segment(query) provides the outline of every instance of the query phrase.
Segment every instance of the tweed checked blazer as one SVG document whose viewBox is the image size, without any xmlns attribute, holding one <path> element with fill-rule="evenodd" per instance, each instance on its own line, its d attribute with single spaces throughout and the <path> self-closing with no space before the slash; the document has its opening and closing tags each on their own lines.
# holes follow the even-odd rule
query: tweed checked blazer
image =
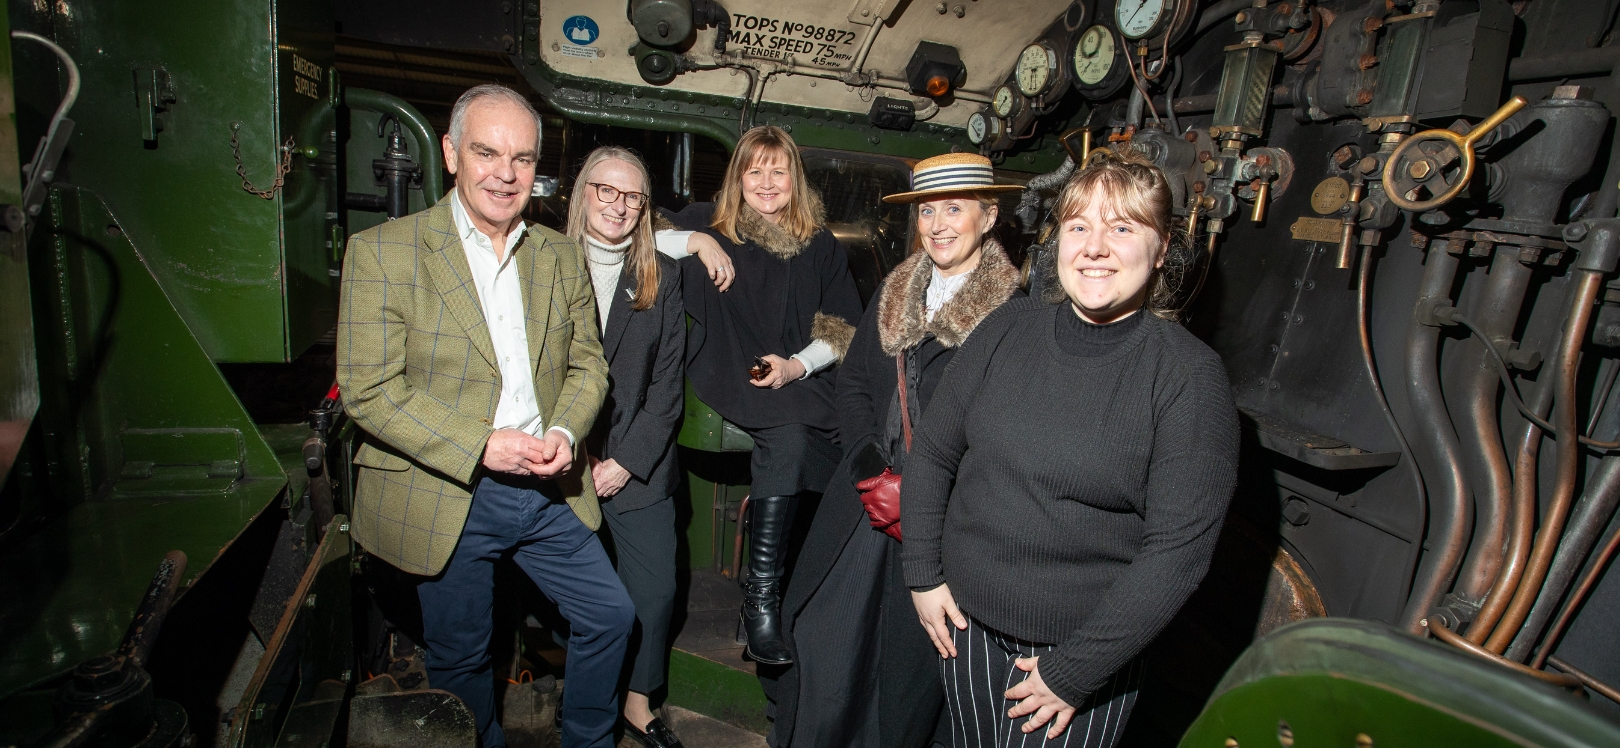
<svg viewBox="0 0 1620 748">
<path fill-rule="evenodd" d="M 501 375 L 473 277 L 454 225 L 449 194 L 432 208 L 355 234 L 349 241 L 344 264 L 337 341 L 337 373 L 345 410 L 368 435 L 352 460 L 359 467 L 352 518 L 352 537 L 372 554 L 414 575 L 438 575 L 460 539 L 501 393 Z M 535 480 L 538 491 L 565 499 L 587 528 L 598 529 L 602 515 L 581 448 L 607 392 L 607 367 L 599 340 L 595 300 L 583 250 L 561 233 L 532 225 L 516 251 L 536 398 L 547 429 L 560 425 L 576 436 L 575 462 L 569 474 L 552 481 Z"/>
</svg>

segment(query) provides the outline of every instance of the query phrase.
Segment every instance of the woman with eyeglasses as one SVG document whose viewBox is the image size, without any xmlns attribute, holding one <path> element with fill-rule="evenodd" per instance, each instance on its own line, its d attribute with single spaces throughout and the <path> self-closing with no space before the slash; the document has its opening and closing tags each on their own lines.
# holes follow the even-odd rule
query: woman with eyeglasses
<svg viewBox="0 0 1620 748">
<path fill-rule="evenodd" d="M 716 241 L 736 271 L 727 276 L 693 260 L 683 261 L 685 310 L 694 320 L 688 337 L 687 368 L 697 396 L 752 437 L 748 567 L 739 625 L 747 639 L 746 655 L 762 664 L 781 665 L 792 662 L 781 635 L 781 582 L 785 569 L 788 532 L 798 496 L 822 492 L 840 460 L 832 369 L 844 355 L 863 311 L 844 249 L 827 228 L 820 198 L 808 185 L 796 142 L 781 128 L 767 126 L 750 129 L 739 140 L 715 203 L 695 203 L 673 218 L 676 225 Z M 735 278 L 723 293 L 717 282 Z"/>
<path fill-rule="evenodd" d="M 566 229 L 569 236 L 585 248 L 596 299 L 603 352 L 609 364 L 610 391 L 584 444 L 617 562 L 617 572 L 635 605 L 637 621 L 625 662 L 630 675 L 621 713 L 626 733 L 644 747 L 665 748 L 682 745 L 670 729 L 651 712 L 649 696 L 666 683 L 667 634 L 676 591 L 676 511 L 672 497 L 681 478 L 673 442 L 683 413 L 685 329 L 681 275 L 675 261 L 658 253 L 648 195 L 649 178 L 642 160 L 624 148 L 602 147 L 589 154 L 574 185 Z"/>
</svg>

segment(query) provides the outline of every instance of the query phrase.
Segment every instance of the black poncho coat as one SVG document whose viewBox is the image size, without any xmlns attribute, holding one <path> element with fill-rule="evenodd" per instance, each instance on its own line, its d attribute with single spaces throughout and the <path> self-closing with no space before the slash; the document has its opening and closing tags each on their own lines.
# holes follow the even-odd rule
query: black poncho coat
<svg viewBox="0 0 1620 748">
<path fill-rule="evenodd" d="M 920 625 L 900 570 L 900 543 L 871 527 L 854 485 L 853 460 L 869 443 L 902 452 L 898 411 L 896 354 L 906 355 L 914 431 L 922 423 L 931 394 L 957 348 L 980 321 L 1018 291 L 1019 274 L 998 244 L 988 241 L 980 265 L 930 322 L 925 321 L 925 298 L 934 265 L 919 251 L 889 274 L 875 302 L 863 318 L 840 370 L 836 396 L 844 458 L 824 494 L 785 595 L 786 639 L 796 663 L 765 684 L 775 704 L 775 723 L 769 738 L 772 746 L 906 748 L 929 745 L 944 706 L 938 655 Z M 904 453 L 891 456 L 891 464 L 903 462 Z"/>
</svg>

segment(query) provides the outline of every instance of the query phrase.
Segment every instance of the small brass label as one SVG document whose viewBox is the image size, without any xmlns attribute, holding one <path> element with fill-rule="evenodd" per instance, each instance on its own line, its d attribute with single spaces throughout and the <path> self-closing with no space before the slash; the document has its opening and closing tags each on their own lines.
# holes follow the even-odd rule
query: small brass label
<svg viewBox="0 0 1620 748">
<path fill-rule="evenodd" d="M 1338 177 L 1329 177 L 1321 182 L 1314 188 L 1311 198 L 1311 205 L 1313 210 L 1322 215 L 1329 215 L 1337 212 L 1348 202 L 1350 187 L 1345 179 Z"/>
<path fill-rule="evenodd" d="M 1340 220 L 1308 217 L 1300 217 L 1290 228 L 1292 238 L 1299 240 L 1338 244 L 1342 234 L 1342 225 Z"/>
</svg>

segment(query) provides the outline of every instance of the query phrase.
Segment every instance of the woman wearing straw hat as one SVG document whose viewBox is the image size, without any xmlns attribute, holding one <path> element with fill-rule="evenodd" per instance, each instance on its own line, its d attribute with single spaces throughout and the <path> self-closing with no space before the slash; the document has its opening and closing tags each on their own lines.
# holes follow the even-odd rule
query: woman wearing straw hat
<svg viewBox="0 0 1620 748">
<path fill-rule="evenodd" d="M 985 317 L 1018 292 L 1019 273 L 990 234 L 998 216 L 997 193 L 1021 188 L 995 184 L 991 161 L 976 154 L 945 154 L 915 164 L 912 191 L 883 198 L 886 202 L 915 204 L 917 251 L 889 274 L 858 329 L 839 373 L 838 398 L 844 457 L 822 500 L 785 599 L 785 614 L 792 623 L 786 635 L 796 663 L 778 679 L 774 746 L 856 746 L 906 748 L 929 746 L 939 724 L 943 700 L 938 657 L 918 624 L 900 569 L 901 532 L 896 481 L 905 468 L 909 440 L 922 423 L 932 394 L 955 351 Z"/>
<path fill-rule="evenodd" d="M 1162 173 L 1151 164 L 1130 158 L 1104 160 L 1077 173 L 1062 190 L 1055 209 L 1060 233 L 1056 252 L 1047 252 L 1047 298 L 1014 301 L 980 325 L 937 386 L 908 460 L 902 495 L 904 577 L 922 624 L 938 652 L 955 746 L 1106 748 L 1116 743 L 1133 705 L 1142 670 L 1142 653 L 1187 600 L 1206 571 L 1236 478 L 1239 426 L 1223 363 L 1211 349 L 1169 318 L 1178 281 L 1164 262 L 1173 236 L 1170 189 Z"/>
<path fill-rule="evenodd" d="M 752 436 L 749 558 L 740 626 L 746 636 L 748 657 L 770 666 L 790 663 L 780 632 L 780 585 L 786 562 L 788 533 L 799 495 L 821 493 L 839 460 L 832 368 L 842 359 L 861 314 L 861 304 L 844 249 L 827 229 L 820 198 L 808 185 L 796 143 L 780 128 L 767 126 L 751 129 L 740 138 L 716 202 L 693 204 L 672 219 L 679 228 L 699 230 L 717 242 L 736 270 L 719 276 L 694 260 L 683 260 L 685 307 L 693 322 L 688 339 L 688 375 L 699 398 Z M 724 293 L 717 282 L 735 277 Z"/>
</svg>

